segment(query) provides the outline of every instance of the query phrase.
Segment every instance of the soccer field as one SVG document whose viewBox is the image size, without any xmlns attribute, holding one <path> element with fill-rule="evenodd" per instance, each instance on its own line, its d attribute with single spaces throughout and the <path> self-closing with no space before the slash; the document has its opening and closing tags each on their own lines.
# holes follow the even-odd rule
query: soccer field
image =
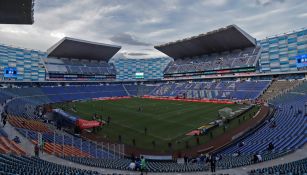
<svg viewBox="0 0 307 175">
<path fill-rule="evenodd" d="M 121 141 L 126 144 L 132 145 L 132 140 L 135 139 L 135 146 L 143 149 L 165 151 L 169 150 L 169 143 L 171 143 L 173 150 L 183 149 L 188 141 L 191 146 L 196 145 L 194 136 L 186 136 L 185 134 L 203 125 L 213 121 L 218 118 L 218 110 L 227 107 L 237 110 L 244 105 L 232 104 L 223 104 L 205 103 L 159 100 L 135 98 L 128 99 L 99 101 L 77 102 L 66 103 L 65 105 L 61 104 L 56 105 L 56 107 L 60 107 L 66 111 L 77 115 L 82 118 L 91 120 L 94 113 L 102 115 L 105 121 L 109 116 L 111 119 L 110 125 L 106 125 L 96 134 L 104 138 L 108 137 L 111 140 L 117 142 L 121 136 Z M 210 136 L 203 136 L 199 139 L 201 143 L 206 143 Z M 220 131 L 216 131 L 215 135 L 221 134 Z M 147 133 L 145 136 L 145 128 L 147 128 Z M 74 106 L 75 111 L 71 110 Z"/>
</svg>

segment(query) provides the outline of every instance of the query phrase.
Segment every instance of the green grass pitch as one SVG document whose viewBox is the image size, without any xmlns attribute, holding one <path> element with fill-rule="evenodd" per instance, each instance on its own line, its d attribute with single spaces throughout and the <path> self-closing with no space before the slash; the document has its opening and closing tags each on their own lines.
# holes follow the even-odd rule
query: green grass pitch
<svg viewBox="0 0 307 175">
<path fill-rule="evenodd" d="M 218 118 L 218 110 L 225 107 L 229 107 L 235 110 L 243 106 L 242 105 L 234 104 L 223 104 L 205 103 L 159 100 L 146 99 L 138 98 L 131 98 L 112 101 L 98 101 L 76 102 L 66 103 L 65 105 L 61 104 L 56 105 L 56 107 L 60 107 L 66 111 L 77 115 L 82 118 L 91 120 L 94 113 L 101 114 L 106 121 L 108 116 L 111 117 L 111 121 L 110 125 L 106 125 L 96 134 L 104 138 L 108 137 L 112 141 L 117 142 L 120 134 L 122 143 L 131 145 L 133 144 L 132 140 L 135 139 L 136 147 L 151 150 L 168 151 L 170 148 L 168 143 L 172 144 L 171 150 L 177 150 L 185 148 L 187 141 L 191 146 L 196 145 L 196 142 L 194 136 L 186 136 L 185 134 L 192 130 L 193 130 Z M 201 143 L 205 143 L 210 139 L 209 136 L 203 136 L 199 138 Z M 215 135 L 221 134 L 222 131 L 217 130 Z M 74 105 L 76 111 L 71 110 Z M 147 135 L 145 135 L 145 128 L 147 128 Z M 142 111 L 138 111 L 141 106 Z"/>
</svg>

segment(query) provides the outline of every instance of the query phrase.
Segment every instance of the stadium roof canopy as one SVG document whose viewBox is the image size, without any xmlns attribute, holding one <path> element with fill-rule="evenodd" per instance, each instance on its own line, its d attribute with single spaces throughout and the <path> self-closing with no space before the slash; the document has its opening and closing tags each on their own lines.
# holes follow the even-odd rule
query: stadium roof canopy
<svg viewBox="0 0 307 175">
<path fill-rule="evenodd" d="M 113 57 L 121 48 L 121 46 L 110 45 L 101 43 L 87 41 L 73 38 L 65 37 L 62 39 L 50 48 L 47 51 L 47 53 L 48 57 L 69 58 L 81 59 L 98 60 L 109 61 L 109 59 Z"/>
<path fill-rule="evenodd" d="M 34 0 L 0 0 L 0 24 L 33 24 L 34 20 L 33 14 L 34 12 L 33 8 L 34 6 Z"/>
<path fill-rule="evenodd" d="M 202 34 L 188 38 L 156 46 L 154 47 L 158 50 L 175 59 L 189 57 L 198 56 L 206 54 L 221 52 L 250 47 L 256 46 L 256 39 L 252 37 L 244 31 L 235 25 L 231 25 L 224 28 L 222 28 Z"/>
</svg>

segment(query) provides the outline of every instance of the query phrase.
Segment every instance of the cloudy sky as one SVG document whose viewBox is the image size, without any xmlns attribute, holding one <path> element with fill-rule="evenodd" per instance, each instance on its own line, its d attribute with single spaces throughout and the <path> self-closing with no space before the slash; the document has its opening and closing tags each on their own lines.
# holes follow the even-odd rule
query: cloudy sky
<svg viewBox="0 0 307 175">
<path fill-rule="evenodd" d="M 222 27 L 232 24 L 237 25 L 257 39 L 261 39 L 271 35 L 287 32 L 296 29 L 307 27 L 307 0 L 35 0 L 34 18 L 35 22 L 32 26 L 18 25 L 0 25 L 0 43 L 8 44 L 23 47 L 45 51 L 52 45 L 65 36 L 123 46 L 117 57 L 131 57 L 135 58 L 144 57 L 155 57 L 164 55 L 154 49 L 153 46 L 159 44 L 177 40 L 207 32 Z"/>
</svg>

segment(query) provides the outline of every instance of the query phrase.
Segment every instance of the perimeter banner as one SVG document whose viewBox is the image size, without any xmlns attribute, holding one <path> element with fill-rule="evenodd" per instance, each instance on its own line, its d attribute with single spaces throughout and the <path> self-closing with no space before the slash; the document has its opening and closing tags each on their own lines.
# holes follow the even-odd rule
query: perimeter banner
<svg viewBox="0 0 307 175">
<path fill-rule="evenodd" d="M 87 129 L 91 128 L 98 127 L 104 124 L 103 122 L 95 121 L 94 120 L 90 121 L 82 119 L 78 119 L 76 122 L 76 125 L 81 129 Z"/>
</svg>

